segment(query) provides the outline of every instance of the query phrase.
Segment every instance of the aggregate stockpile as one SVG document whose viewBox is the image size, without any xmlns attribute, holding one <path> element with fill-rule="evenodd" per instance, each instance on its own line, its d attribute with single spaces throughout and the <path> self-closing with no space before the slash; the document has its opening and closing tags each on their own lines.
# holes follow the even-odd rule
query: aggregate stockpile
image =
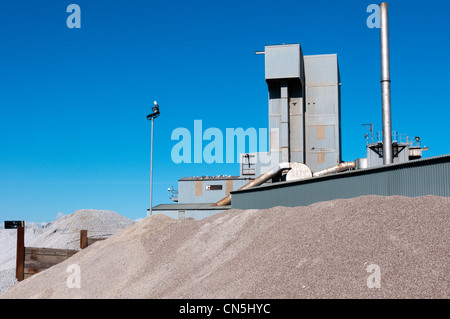
<svg viewBox="0 0 450 319">
<path fill-rule="evenodd" d="M 72 214 L 62 216 L 43 228 L 34 223 L 26 223 L 25 232 L 25 247 L 37 247 L 67 249 L 80 249 L 80 229 L 88 230 L 88 236 L 101 237 L 105 237 L 110 236 L 120 230 L 132 225 L 133 221 L 113 211 L 101 210 L 85 209 L 76 211 Z M 14 230 L 4 229 L 0 229 L 0 295 L 17 282 L 15 277 L 17 232 Z"/>
<path fill-rule="evenodd" d="M 133 224 L 133 221 L 113 211 L 101 210 L 86 209 L 79 210 L 69 215 L 65 215 L 48 225 L 44 230 L 40 236 L 36 237 L 32 244 L 35 247 L 42 247 L 66 249 L 80 249 L 80 229 L 88 230 L 88 236 L 102 237 L 106 236 L 110 236 L 120 230 Z"/>
<path fill-rule="evenodd" d="M 17 282 L 16 277 L 16 255 L 17 235 L 17 231 L 14 229 L 5 229 L 1 228 L 0 231 L 0 295 Z M 26 223 L 25 232 L 25 246 L 30 246 L 34 239 L 42 234 L 43 230 L 39 225 Z"/>
<path fill-rule="evenodd" d="M 229 211 L 198 221 L 177 221 L 162 215 L 153 215 L 117 233 L 105 241 L 98 242 L 63 262 L 12 287 L 2 298 L 386 298 L 449 298 L 449 269 L 450 199 L 429 196 L 416 198 L 367 196 L 358 198 L 318 203 L 308 207 L 287 208 L 279 207 L 267 210 Z M 67 281 L 69 275 L 66 268 L 73 264 L 79 265 L 81 288 L 68 288 Z M 378 267 L 378 273 L 374 272 L 373 264 Z"/>
</svg>

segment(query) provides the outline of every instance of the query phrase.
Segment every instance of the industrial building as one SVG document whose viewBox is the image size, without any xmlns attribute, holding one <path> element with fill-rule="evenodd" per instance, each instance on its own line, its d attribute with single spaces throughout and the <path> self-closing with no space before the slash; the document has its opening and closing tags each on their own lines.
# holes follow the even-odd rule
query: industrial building
<svg viewBox="0 0 450 319">
<path fill-rule="evenodd" d="M 195 219 L 201 219 L 231 208 L 231 205 L 221 206 L 211 206 L 215 203 L 225 197 L 230 195 L 231 192 L 239 189 L 246 185 L 251 179 L 247 177 L 233 176 L 204 176 L 200 177 L 183 177 L 178 182 L 178 189 L 175 197 L 171 197 L 175 204 L 163 204 L 153 207 L 153 212 L 158 213 L 162 213 L 172 218 L 183 220 L 192 218 Z"/>
<path fill-rule="evenodd" d="M 338 165 L 341 161 L 340 106 L 340 81 L 337 54 L 309 56 L 303 56 L 300 44 L 265 46 L 265 71 L 268 88 L 269 103 L 269 152 L 261 153 L 240 154 L 240 176 L 223 176 L 183 177 L 178 182 L 178 195 L 175 204 L 162 204 L 152 208 L 155 213 L 164 213 L 173 218 L 203 218 L 230 208 L 230 204 L 213 206 L 216 202 L 229 196 L 232 191 L 238 190 L 279 163 L 290 162 L 302 163 L 315 171 Z M 284 177 L 280 174 L 273 177 L 273 182 Z"/>
<path fill-rule="evenodd" d="M 232 209 L 265 209 L 280 206 L 288 207 L 305 206 L 318 202 L 339 199 L 351 198 L 368 195 L 391 196 L 395 195 L 413 197 L 431 195 L 446 197 L 450 197 L 450 155 L 446 155 L 390 165 L 384 165 L 366 169 L 360 169 L 301 180 L 281 183 L 275 183 L 233 192 Z"/>
<path fill-rule="evenodd" d="M 240 176 L 185 177 L 178 180 L 178 195 L 175 204 L 162 204 L 152 208 L 155 213 L 164 213 L 174 218 L 183 219 L 189 218 L 200 219 L 231 208 L 244 209 L 307 205 L 320 201 L 369 195 L 393 195 L 416 196 L 429 195 L 450 196 L 449 163 L 450 155 L 429 159 L 422 159 L 422 152 L 429 149 L 421 146 L 420 138 L 391 132 L 391 122 L 388 17 L 386 4 L 381 4 L 381 71 L 383 131 L 375 134 L 372 124 L 367 124 L 369 131 L 367 135 L 367 156 L 350 162 L 342 162 L 341 131 L 341 88 L 338 58 L 336 54 L 304 56 L 300 44 L 267 45 L 263 52 L 256 52 L 265 56 L 265 77 L 268 93 L 269 152 L 240 154 Z"/>
</svg>

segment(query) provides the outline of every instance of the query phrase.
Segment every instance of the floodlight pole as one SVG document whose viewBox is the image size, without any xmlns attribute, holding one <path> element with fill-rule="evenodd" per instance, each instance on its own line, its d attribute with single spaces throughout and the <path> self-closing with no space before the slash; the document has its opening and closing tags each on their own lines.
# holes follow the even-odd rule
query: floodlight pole
<svg viewBox="0 0 450 319">
<path fill-rule="evenodd" d="M 147 115 L 147 119 L 152 121 L 151 122 L 151 149 L 150 178 L 150 208 L 148 209 L 147 216 L 152 215 L 152 189 L 153 169 L 153 137 L 154 119 L 160 115 L 159 107 L 156 101 L 154 103 L 155 106 L 152 109 L 152 114 Z"/>
<path fill-rule="evenodd" d="M 150 174 L 150 207 L 148 213 L 148 215 L 152 215 L 152 186 L 153 168 L 152 170 L 153 164 L 153 133 L 154 121 L 154 117 L 152 117 L 151 120 L 151 155 Z"/>
</svg>

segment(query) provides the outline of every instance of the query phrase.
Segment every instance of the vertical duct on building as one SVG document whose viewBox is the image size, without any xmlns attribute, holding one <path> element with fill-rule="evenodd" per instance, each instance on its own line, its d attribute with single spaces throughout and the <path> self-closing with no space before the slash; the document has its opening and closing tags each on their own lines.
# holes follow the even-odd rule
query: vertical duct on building
<svg viewBox="0 0 450 319">
<path fill-rule="evenodd" d="M 289 108 L 289 86 L 287 80 L 281 80 L 280 110 L 281 115 L 280 128 L 280 137 L 281 161 L 284 162 L 290 162 L 290 144 L 289 137 L 290 133 L 289 126 L 290 119 Z"/>
<path fill-rule="evenodd" d="M 382 98 L 382 114 L 383 136 L 383 161 L 384 165 L 393 163 L 392 136 L 391 109 L 391 91 L 390 68 L 390 59 L 389 34 L 388 3 L 380 3 L 380 27 L 381 49 L 381 76 Z"/>
</svg>

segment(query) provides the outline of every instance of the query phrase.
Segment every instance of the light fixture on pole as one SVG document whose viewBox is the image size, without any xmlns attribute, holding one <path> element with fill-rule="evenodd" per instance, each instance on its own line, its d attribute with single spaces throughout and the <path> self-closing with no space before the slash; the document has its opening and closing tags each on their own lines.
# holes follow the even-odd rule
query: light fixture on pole
<svg viewBox="0 0 450 319">
<path fill-rule="evenodd" d="M 158 117 L 160 115 L 159 106 L 155 100 L 154 102 L 154 107 L 152 107 L 152 114 L 147 115 L 147 120 L 151 120 L 151 153 L 150 174 L 150 207 L 148 210 L 148 214 L 146 215 L 152 215 L 152 175 L 153 167 L 152 169 L 153 163 L 153 133 L 154 119 Z"/>
</svg>

